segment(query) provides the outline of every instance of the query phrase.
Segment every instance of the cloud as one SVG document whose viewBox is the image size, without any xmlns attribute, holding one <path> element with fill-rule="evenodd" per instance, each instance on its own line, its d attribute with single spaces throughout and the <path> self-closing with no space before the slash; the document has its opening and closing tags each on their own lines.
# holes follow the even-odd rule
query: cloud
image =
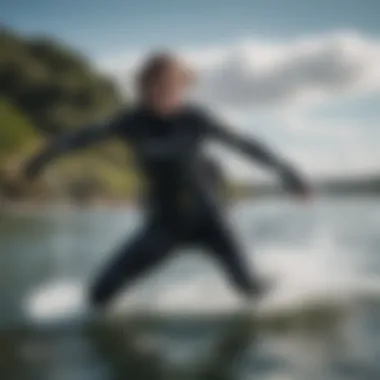
<svg viewBox="0 0 380 380">
<path fill-rule="evenodd" d="M 268 112 L 266 117 L 262 116 L 258 119 L 254 118 L 242 128 L 241 125 L 237 130 L 246 135 L 253 134 L 268 144 L 270 148 L 296 166 L 306 175 L 311 178 L 342 177 L 351 177 L 368 175 L 380 172 L 380 151 L 378 147 L 378 141 L 380 141 L 380 130 L 375 122 L 363 125 L 362 121 L 343 120 L 316 118 L 307 113 L 287 112 Z M 251 181 L 274 178 L 270 172 L 257 170 L 259 166 L 253 165 L 240 154 L 236 154 L 232 150 L 217 146 L 217 150 L 213 145 L 214 151 L 223 163 L 228 175 L 239 180 Z"/>
<path fill-rule="evenodd" d="M 362 117 L 356 119 L 319 117 L 312 113 L 305 105 L 314 106 L 323 101 L 329 102 L 352 96 L 380 91 L 380 41 L 354 32 L 342 32 L 315 36 L 280 43 L 251 40 L 227 46 L 200 47 L 193 49 L 184 49 L 179 53 L 187 58 L 199 73 L 199 83 L 192 95 L 215 108 L 235 125 L 242 127 L 244 133 L 251 132 L 263 137 L 283 155 L 298 165 L 307 173 L 313 176 L 338 175 L 357 175 L 380 170 L 380 154 L 378 143 L 380 137 L 379 120 Z M 145 56 L 144 52 L 131 52 L 99 63 L 101 68 L 114 76 L 123 88 L 131 89 L 134 70 Z M 258 174 L 238 156 L 223 153 L 219 155 L 225 161 L 227 170 L 233 176 L 249 179 Z"/>
<path fill-rule="evenodd" d="M 217 106 L 242 110 L 257 106 L 279 106 L 313 102 L 332 97 L 343 96 L 349 93 L 359 93 L 380 89 L 380 41 L 370 39 L 357 33 L 349 32 L 342 32 L 323 36 L 309 37 L 282 44 L 251 40 L 231 46 L 207 47 L 195 49 L 185 49 L 181 52 L 195 67 L 199 74 L 199 83 L 193 95 L 205 102 Z M 103 62 L 101 66 L 117 77 L 119 82 L 130 84 L 134 69 L 144 54 L 132 53 Z"/>
<path fill-rule="evenodd" d="M 359 92 L 380 88 L 380 43 L 367 40 L 359 35 L 346 33 L 333 35 L 317 38 L 311 38 L 285 45 L 264 45 L 251 42 L 237 48 L 227 49 L 223 58 L 210 67 L 201 72 L 201 80 L 197 95 L 206 101 L 229 107 L 240 108 L 267 105 L 279 105 L 313 101 L 354 91 Z"/>
<path fill-rule="evenodd" d="M 273 139 L 283 148 L 284 154 L 299 165 L 304 171 L 315 177 L 335 176 L 351 177 L 380 172 L 380 152 L 378 148 L 378 142 L 380 138 L 380 131 L 376 122 L 363 125 L 362 121 L 342 120 L 319 118 L 312 118 L 307 114 L 290 114 L 281 116 L 281 127 L 287 131 L 288 144 L 281 144 L 281 137 Z"/>
</svg>

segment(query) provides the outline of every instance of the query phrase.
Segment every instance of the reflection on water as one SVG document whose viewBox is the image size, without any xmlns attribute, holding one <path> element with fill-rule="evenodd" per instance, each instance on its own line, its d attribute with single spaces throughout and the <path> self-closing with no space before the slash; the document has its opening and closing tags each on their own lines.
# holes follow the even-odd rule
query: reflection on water
<svg viewBox="0 0 380 380">
<path fill-rule="evenodd" d="M 0 342 L 0 361 L 2 379 L 123 379 L 127 378 L 142 379 L 160 378 L 165 379 L 246 379 L 254 378 L 307 379 L 377 379 L 376 354 L 362 341 L 363 336 L 349 336 L 358 330 L 347 331 L 347 320 L 343 327 L 336 320 L 323 324 L 297 324 L 288 320 L 270 326 L 256 325 L 247 317 L 229 317 L 198 320 L 194 318 L 181 319 L 139 318 L 119 322 L 88 325 L 85 329 L 77 328 L 40 331 L 31 329 L 2 331 Z"/>
<path fill-rule="evenodd" d="M 276 277 L 276 290 L 250 311 L 248 306 L 241 307 L 212 262 L 193 252 L 178 257 L 133 289 L 122 302 L 127 308 L 103 319 L 61 323 L 58 317 L 81 309 L 86 282 L 109 253 L 110 248 L 132 233 L 138 223 L 137 215 L 129 211 L 96 210 L 88 211 L 53 210 L 48 213 L 2 216 L 0 220 L 0 249 L 1 255 L 0 278 L 0 379 L 13 380 L 104 379 L 298 379 L 303 380 L 348 379 L 363 380 L 380 378 L 380 266 L 379 247 L 380 207 L 374 199 L 353 202 L 346 201 L 322 201 L 308 209 L 285 203 L 237 206 L 231 216 L 252 258 L 263 274 Z"/>
</svg>

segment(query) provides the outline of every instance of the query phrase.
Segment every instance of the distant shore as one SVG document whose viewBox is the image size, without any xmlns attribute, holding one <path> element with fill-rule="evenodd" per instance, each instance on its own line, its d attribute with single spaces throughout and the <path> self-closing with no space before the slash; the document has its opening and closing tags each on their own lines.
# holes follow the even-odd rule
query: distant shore
<svg viewBox="0 0 380 380">
<path fill-rule="evenodd" d="M 0 214 L 5 213 L 19 214 L 48 211 L 53 210 L 63 210 L 110 209 L 116 210 L 126 208 L 133 209 L 139 207 L 140 201 L 136 198 L 115 199 L 105 198 L 100 198 L 82 202 L 78 202 L 68 199 L 59 199 L 37 200 L 33 199 L 7 200 L 0 200 Z M 226 197 L 226 202 L 240 202 L 248 200 L 251 202 L 258 202 L 276 199 L 293 199 L 292 195 L 282 191 L 280 192 L 272 192 L 264 193 L 260 192 L 253 195 L 248 194 Z M 336 192 L 322 191 L 317 189 L 314 194 L 317 199 L 326 198 L 340 199 L 349 198 L 362 199 L 367 197 L 376 198 L 380 195 L 380 193 L 375 191 L 369 192 Z"/>
<path fill-rule="evenodd" d="M 0 214 L 4 212 L 19 213 L 25 213 L 55 209 L 58 210 L 67 210 L 71 209 L 75 210 L 86 209 L 101 209 L 105 208 L 110 209 L 119 209 L 124 207 L 131 208 L 136 207 L 137 203 L 135 200 L 127 200 L 129 199 L 119 200 L 103 199 L 94 201 L 81 203 L 67 200 L 52 200 L 46 201 L 26 200 L 10 201 L 8 200 L 0 202 Z"/>
</svg>

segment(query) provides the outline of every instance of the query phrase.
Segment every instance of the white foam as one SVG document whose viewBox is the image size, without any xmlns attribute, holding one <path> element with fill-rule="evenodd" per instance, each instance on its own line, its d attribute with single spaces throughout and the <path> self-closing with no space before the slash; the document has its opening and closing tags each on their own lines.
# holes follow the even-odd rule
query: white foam
<svg viewBox="0 0 380 380">
<path fill-rule="evenodd" d="M 285 249 L 281 247 L 268 247 L 262 251 L 258 259 L 257 267 L 262 268 L 263 275 L 279 280 L 277 285 L 260 304 L 260 310 L 276 310 L 291 309 L 319 304 L 344 305 L 350 304 L 366 297 L 380 297 L 380 278 L 376 276 L 370 278 L 358 269 L 357 262 L 360 256 L 344 252 L 336 245 L 333 237 L 328 231 L 322 230 L 314 239 L 308 247 Z"/>
<path fill-rule="evenodd" d="M 275 287 L 255 307 L 255 311 L 266 313 L 279 313 L 283 311 L 321 304 L 341 305 L 349 304 L 364 297 L 380 297 L 380 277 L 367 278 L 359 272 L 353 255 L 340 251 L 333 238 L 328 232 L 322 230 L 307 246 L 298 247 L 270 246 L 263 247 L 254 256 L 255 268 L 259 268 L 262 276 L 276 280 Z M 235 309 L 240 307 L 239 297 L 230 289 L 223 276 L 206 275 L 200 276 L 196 273 L 186 281 L 167 284 L 143 301 L 133 291 L 120 304 L 123 309 L 149 308 L 154 310 L 176 312 L 211 312 Z M 83 309 L 84 305 L 84 285 L 71 279 L 62 279 L 41 286 L 28 295 L 25 306 L 28 314 L 33 319 L 42 321 L 66 317 Z"/>
<path fill-rule="evenodd" d="M 60 279 L 43 285 L 35 289 L 27 296 L 25 304 L 26 312 L 33 320 L 42 321 L 40 322 L 55 320 L 68 317 L 78 313 L 82 311 L 84 307 L 84 289 L 82 284 L 71 279 Z"/>
</svg>

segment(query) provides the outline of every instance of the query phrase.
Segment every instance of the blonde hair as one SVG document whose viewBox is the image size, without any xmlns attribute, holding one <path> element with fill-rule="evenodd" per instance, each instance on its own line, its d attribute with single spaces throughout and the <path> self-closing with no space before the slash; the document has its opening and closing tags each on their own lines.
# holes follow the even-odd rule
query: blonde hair
<svg viewBox="0 0 380 380">
<path fill-rule="evenodd" d="M 174 54 L 167 52 L 158 52 L 150 55 L 145 61 L 139 71 L 137 75 L 136 81 L 137 91 L 141 94 L 145 93 L 149 86 L 167 70 L 176 69 L 183 73 L 183 78 L 185 83 L 190 85 L 195 80 L 195 76 L 193 71 L 184 61 Z"/>
</svg>

